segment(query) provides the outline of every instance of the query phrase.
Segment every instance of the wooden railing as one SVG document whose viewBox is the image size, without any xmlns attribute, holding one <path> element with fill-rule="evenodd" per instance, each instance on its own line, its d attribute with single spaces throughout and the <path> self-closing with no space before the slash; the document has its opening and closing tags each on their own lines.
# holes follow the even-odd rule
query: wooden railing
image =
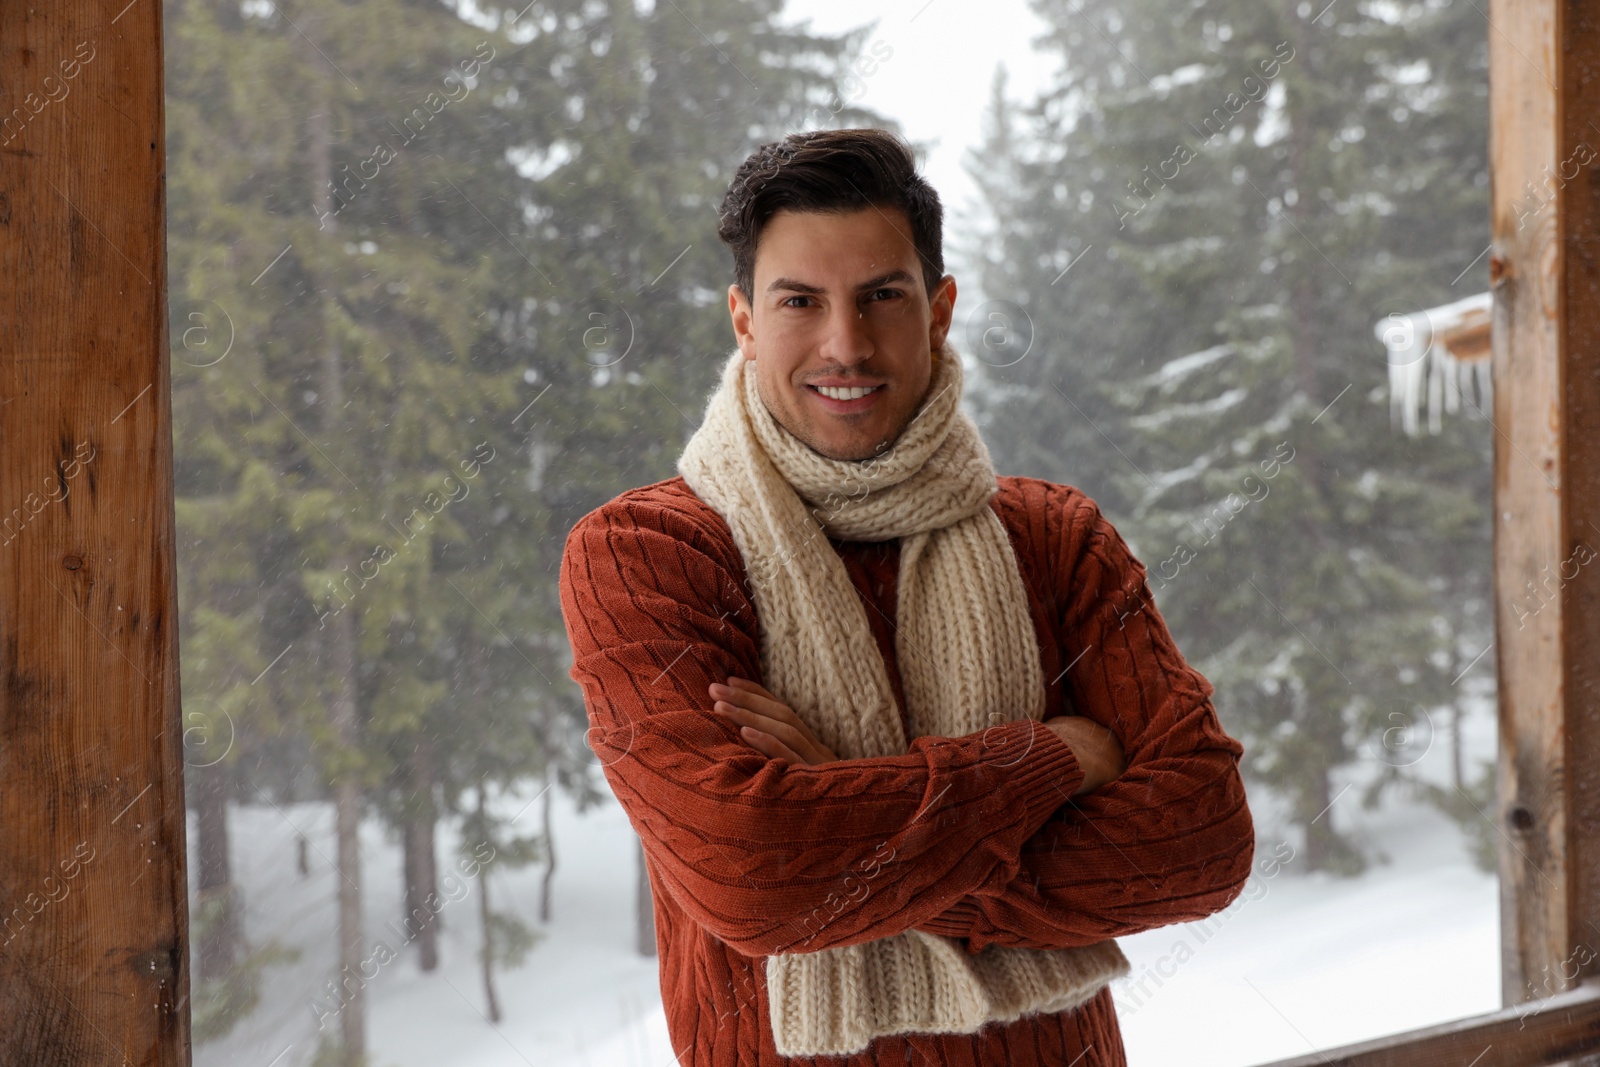
<svg viewBox="0 0 1600 1067">
<path fill-rule="evenodd" d="M 1491 1013 L 1260 1065 L 1264 1067 L 1549 1067 L 1576 1062 L 1588 1055 L 1600 1062 L 1600 978 L 1565 992 Z"/>
</svg>

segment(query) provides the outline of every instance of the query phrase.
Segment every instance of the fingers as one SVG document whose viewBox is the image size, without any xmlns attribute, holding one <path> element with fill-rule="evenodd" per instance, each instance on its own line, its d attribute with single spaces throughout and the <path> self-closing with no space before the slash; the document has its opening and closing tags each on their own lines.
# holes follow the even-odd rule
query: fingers
<svg viewBox="0 0 1600 1067">
<path fill-rule="evenodd" d="M 808 738 L 800 730 L 786 722 L 780 721 L 756 711 L 719 700 L 714 706 L 713 710 L 728 717 L 742 726 L 741 734 L 749 741 L 750 731 L 780 743 L 787 752 L 795 753 L 807 751 L 810 747 Z M 811 762 L 811 760 L 793 755 L 785 758 L 794 758 L 799 762 Z M 757 745 L 763 752 L 772 753 Z"/>
<path fill-rule="evenodd" d="M 708 688 L 715 699 L 713 710 L 740 725 L 741 738 L 768 757 L 788 759 L 799 764 L 819 764 L 837 759 L 832 752 L 818 742 L 795 712 L 758 683 L 737 677 L 729 677 L 729 684 L 712 683 Z"/>
<path fill-rule="evenodd" d="M 768 718 L 797 727 L 803 725 L 794 711 L 758 684 L 742 679 L 730 678 L 730 685 L 712 683 L 709 688 L 712 696 L 733 705 L 759 713 Z"/>
<path fill-rule="evenodd" d="M 837 761 L 838 756 L 814 737 L 809 728 L 795 711 L 759 684 L 731 675 L 727 684 L 711 683 L 708 688 L 715 700 L 713 711 L 728 718 L 741 726 L 741 737 L 764 754 L 803 764 L 813 765 Z"/>
<path fill-rule="evenodd" d="M 776 737 L 750 726 L 745 726 L 740 729 L 741 737 L 754 748 L 770 758 L 782 758 L 797 764 L 805 764 L 809 762 Z"/>
</svg>

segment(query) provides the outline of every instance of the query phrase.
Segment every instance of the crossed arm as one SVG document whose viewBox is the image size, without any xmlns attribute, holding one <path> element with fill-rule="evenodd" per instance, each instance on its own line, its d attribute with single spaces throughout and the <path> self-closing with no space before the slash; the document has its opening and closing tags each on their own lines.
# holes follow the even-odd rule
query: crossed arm
<svg viewBox="0 0 1600 1067">
<path fill-rule="evenodd" d="M 671 510 L 621 507 L 593 515 L 573 530 L 562 566 L 561 601 L 591 722 L 590 743 L 673 901 L 704 929 L 749 956 L 816 950 L 889 936 L 913 927 L 967 940 L 972 952 L 989 943 L 1045 948 L 1082 944 L 1215 911 L 1235 896 L 1248 873 L 1250 826 L 1235 768 L 1238 746 L 1217 728 L 1200 677 L 1184 668 L 1152 609 L 1106 616 L 1106 603 L 1064 604 L 1076 618 L 1076 638 L 1107 642 L 1098 669 L 1092 652 L 1073 668 L 1074 705 L 1120 738 L 1129 762 L 1121 777 L 1085 792 L 1086 771 L 1071 746 L 1046 725 L 1023 719 L 960 738 L 917 737 L 903 755 L 812 764 L 770 757 L 750 744 L 733 712 L 713 710 L 711 686 L 733 677 L 759 679 L 758 631 L 753 605 L 733 577 L 737 561 L 709 531 Z M 1177 682 L 1129 684 L 1123 672 L 1133 654 L 1155 655 Z"/>
<path fill-rule="evenodd" d="M 752 747 L 771 758 L 782 758 L 797 764 L 820 765 L 840 758 L 813 735 L 809 727 L 792 709 L 757 682 L 731 675 L 724 683 L 710 683 L 709 690 L 715 712 L 726 717 L 738 727 L 741 738 Z M 1056 716 L 1043 722 L 1072 749 L 1085 774 L 1073 795 L 1094 790 L 1117 777 L 1126 765 L 1120 743 L 1111 731 L 1084 716 Z"/>
<path fill-rule="evenodd" d="M 1179 655 L 1145 581 L 1145 569 L 1093 503 L 1079 503 L 1070 517 L 1085 548 L 1069 569 L 1048 576 L 1057 604 L 1057 622 L 1074 710 L 1116 732 L 1127 757 L 1124 771 L 1097 789 L 1068 799 L 1025 845 L 1017 873 L 1003 885 L 980 888 L 919 929 L 965 940 L 973 953 L 991 944 L 1047 950 L 1082 945 L 1213 914 L 1238 896 L 1250 874 L 1255 831 L 1238 766 L 1243 747 L 1223 731 L 1210 699 L 1214 687 Z"/>
</svg>

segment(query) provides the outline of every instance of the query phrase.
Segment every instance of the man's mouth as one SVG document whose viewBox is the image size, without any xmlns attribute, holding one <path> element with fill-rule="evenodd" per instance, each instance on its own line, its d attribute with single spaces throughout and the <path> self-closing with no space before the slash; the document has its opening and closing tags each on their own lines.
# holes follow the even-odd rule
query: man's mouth
<svg viewBox="0 0 1600 1067">
<path fill-rule="evenodd" d="M 823 395 L 838 400 L 852 400 L 868 394 L 881 386 L 838 387 L 824 386 L 814 386 L 814 388 Z"/>
<path fill-rule="evenodd" d="M 839 413 L 849 413 L 864 410 L 874 405 L 883 388 L 882 384 L 874 386 L 857 386 L 853 387 L 808 385 L 807 388 L 817 395 L 827 410 Z"/>
</svg>

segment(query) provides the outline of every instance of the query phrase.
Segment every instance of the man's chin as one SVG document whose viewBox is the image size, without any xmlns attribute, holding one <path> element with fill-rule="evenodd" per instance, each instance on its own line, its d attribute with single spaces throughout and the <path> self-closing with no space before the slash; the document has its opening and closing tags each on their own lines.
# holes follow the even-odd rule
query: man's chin
<svg viewBox="0 0 1600 1067">
<path fill-rule="evenodd" d="M 848 441 L 807 441 L 808 446 L 814 451 L 828 459 L 846 462 L 862 462 L 873 458 L 888 450 L 891 442 L 884 439 L 856 438 Z"/>
</svg>

